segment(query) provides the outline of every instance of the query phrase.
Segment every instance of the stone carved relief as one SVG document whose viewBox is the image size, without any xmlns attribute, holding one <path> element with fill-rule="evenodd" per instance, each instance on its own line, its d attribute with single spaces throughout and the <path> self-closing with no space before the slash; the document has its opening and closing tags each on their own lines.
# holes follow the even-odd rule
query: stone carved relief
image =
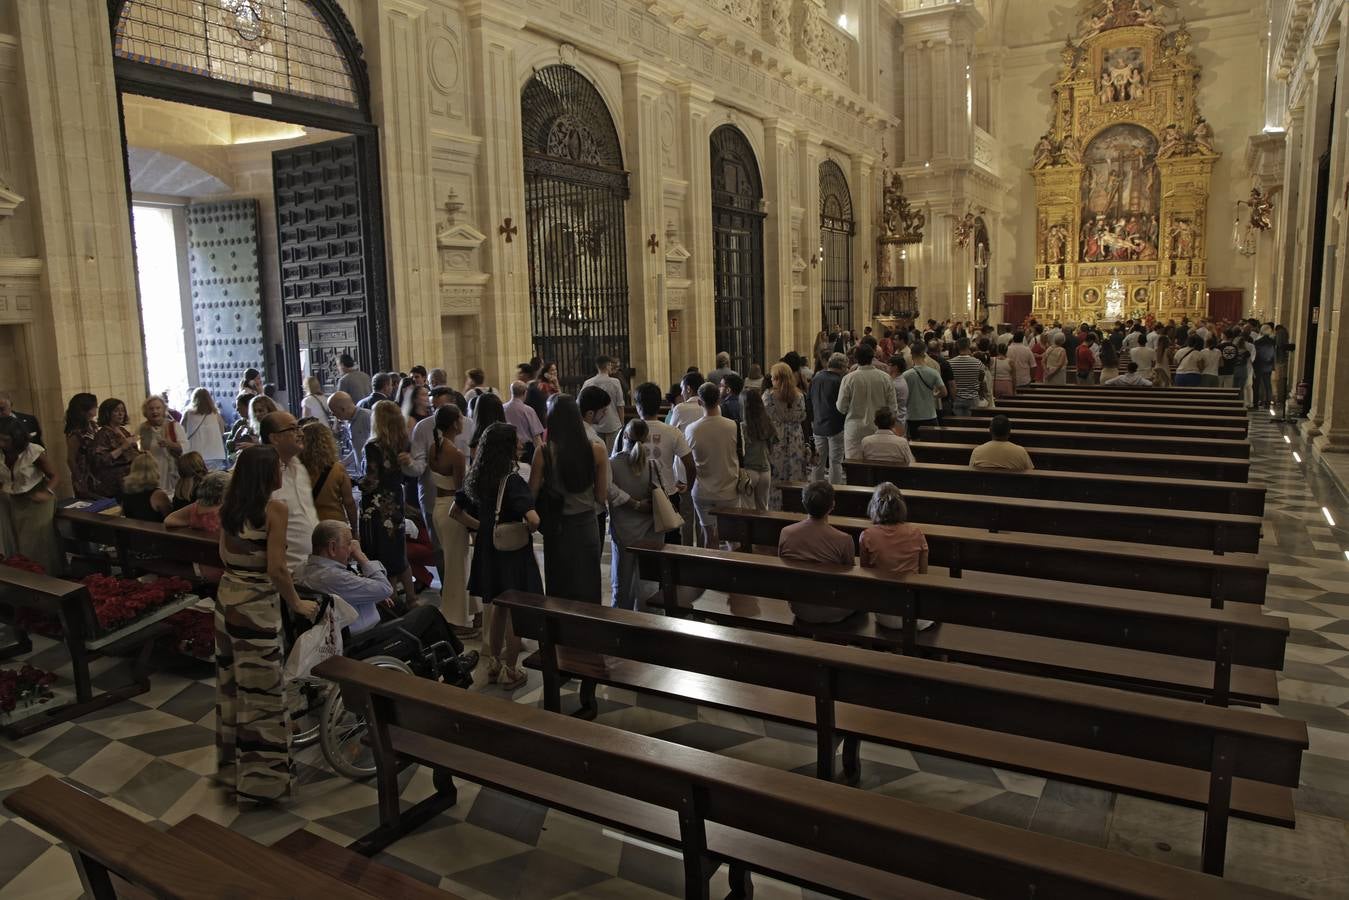
<svg viewBox="0 0 1349 900">
<path fill-rule="evenodd" d="M 797 37 L 797 58 L 809 65 L 844 81 L 848 81 L 850 38 L 827 22 L 821 8 L 807 3 L 802 5 L 799 15 L 800 22 Z"/>
<path fill-rule="evenodd" d="M 679 170 L 678 155 L 675 145 L 675 114 L 668 96 L 661 99 L 658 117 L 658 132 L 661 151 L 662 165 L 667 172 L 675 173 Z"/>
<path fill-rule="evenodd" d="M 764 40 L 779 49 L 791 50 L 791 16 L 792 0 L 762 0 L 763 7 L 764 33 Z"/>
<path fill-rule="evenodd" d="M 757 31 L 760 27 L 761 21 L 761 13 L 760 0 L 709 0 L 710 5 Z"/>
<path fill-rule="evenodd" d="M 455 190 L 451 189 L 444 203 L 445 217 L 438 225 L 437 236 L 441 315 L 476 315 L 480 313 L 484 288 L 490 276 L 480 271 L 476 263 L 477 250 L 486 239 L 484 234 L 469 224 L 460 222 L 457 217 L 464 207 Z"/>
<path fill-rule="evenodd" d="M 430 110 L 433 115 L 461 119 L 465 113 L 465 105 L 462 101 L 463 69 L 464 55 L 462 41 L 453 15 L 447 12 L 428 14 L 426 37 L 427 82 L 432 89 L 427 92 Z"/>
</svg>

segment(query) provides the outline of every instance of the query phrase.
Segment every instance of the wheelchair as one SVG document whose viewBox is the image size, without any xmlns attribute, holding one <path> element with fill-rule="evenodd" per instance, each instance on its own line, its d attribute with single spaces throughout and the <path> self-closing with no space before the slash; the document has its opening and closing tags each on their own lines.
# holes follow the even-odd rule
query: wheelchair
<svg viewBox="0 0 1349 900">
<path fill-rule="evenodd" d="M 376 771 L 373 753 L 364 738 L 368 726 L 362 714 L 346 707 L 341 692 L 334 686 L 312 675 L 295 680 L 291 686 L 299 701 L 293 720 L 300 723 L 292 736 L 292 747 L 310 746 L 317 741 L 325 761 L 337 774 L 359 781 L 372 777 Z M 427 645 L 410 632 L 400 628 L 393 634 L 369 643 L 349 638 L 344 628 L 344 655 L 378 667 L 463 686 L 464 679 L 455 667 L 457 655 L 453 646 L 445 641 Z M 313 623 L 293 619 L 283 603 L 282 618 L 288 653 L 298 637 Z M 301 596 L 320 603 L 319 617 L 332 603 L 331 596 L 301 591 Z"/>
</svg>

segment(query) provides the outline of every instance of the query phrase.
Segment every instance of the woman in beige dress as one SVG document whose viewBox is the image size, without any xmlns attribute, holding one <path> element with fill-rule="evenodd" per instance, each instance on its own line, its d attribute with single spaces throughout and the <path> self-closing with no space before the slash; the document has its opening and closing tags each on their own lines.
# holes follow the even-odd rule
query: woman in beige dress
<svg viewBox="0 0 1349 900">
<path fill-rule="evenodd" d="M 441 582 L 441 610 L 460 638 L 476 636 L 475 617 L 481 610 L 481 604 L 468 594 L 466 565 L 469 547 L 469 534 L 464 525 L 450 515 L 455 493 L 463 483 L 467 468 L 467 459 L 454 442 L 461 432 L 466 420 L 456 405 L 449 404 L 436 410 L 433 444 L 428 454 L 428 464 L 436 491 L 436 497 L 432 511 L 433 524 L 442 549 Z"/>
</svg>

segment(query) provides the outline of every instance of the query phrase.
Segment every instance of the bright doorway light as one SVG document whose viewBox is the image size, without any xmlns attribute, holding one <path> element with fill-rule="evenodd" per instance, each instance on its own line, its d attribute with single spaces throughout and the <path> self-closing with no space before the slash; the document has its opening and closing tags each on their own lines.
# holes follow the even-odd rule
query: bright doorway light
<svg viewBox="0 0 1349 900">
<path fill-rule="evenodd" d="M 183 316 L 183 301 L 180 277 L 178 236 L 172 208 L 137 204 L 133 208 L 133 231 L 136 245 L 138 277 L 141 299 L 141 311 L 149 391 L 155 394 L 168 389 L 171 404 L 182 404 L 189 386 Z"/>
</svg>

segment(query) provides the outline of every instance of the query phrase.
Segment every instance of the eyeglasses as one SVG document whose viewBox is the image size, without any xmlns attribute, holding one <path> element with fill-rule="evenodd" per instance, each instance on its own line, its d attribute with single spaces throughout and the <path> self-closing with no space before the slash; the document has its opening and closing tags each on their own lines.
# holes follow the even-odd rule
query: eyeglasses
<svg viewBox="0 0 1349 900">
<path fill-rule="evenodd" d="M 290 432 L 297 432 L 301 430 L 299 424 L 285 428 L 276 430 L 271 434 L 284 434 Z"/>
</svg>

